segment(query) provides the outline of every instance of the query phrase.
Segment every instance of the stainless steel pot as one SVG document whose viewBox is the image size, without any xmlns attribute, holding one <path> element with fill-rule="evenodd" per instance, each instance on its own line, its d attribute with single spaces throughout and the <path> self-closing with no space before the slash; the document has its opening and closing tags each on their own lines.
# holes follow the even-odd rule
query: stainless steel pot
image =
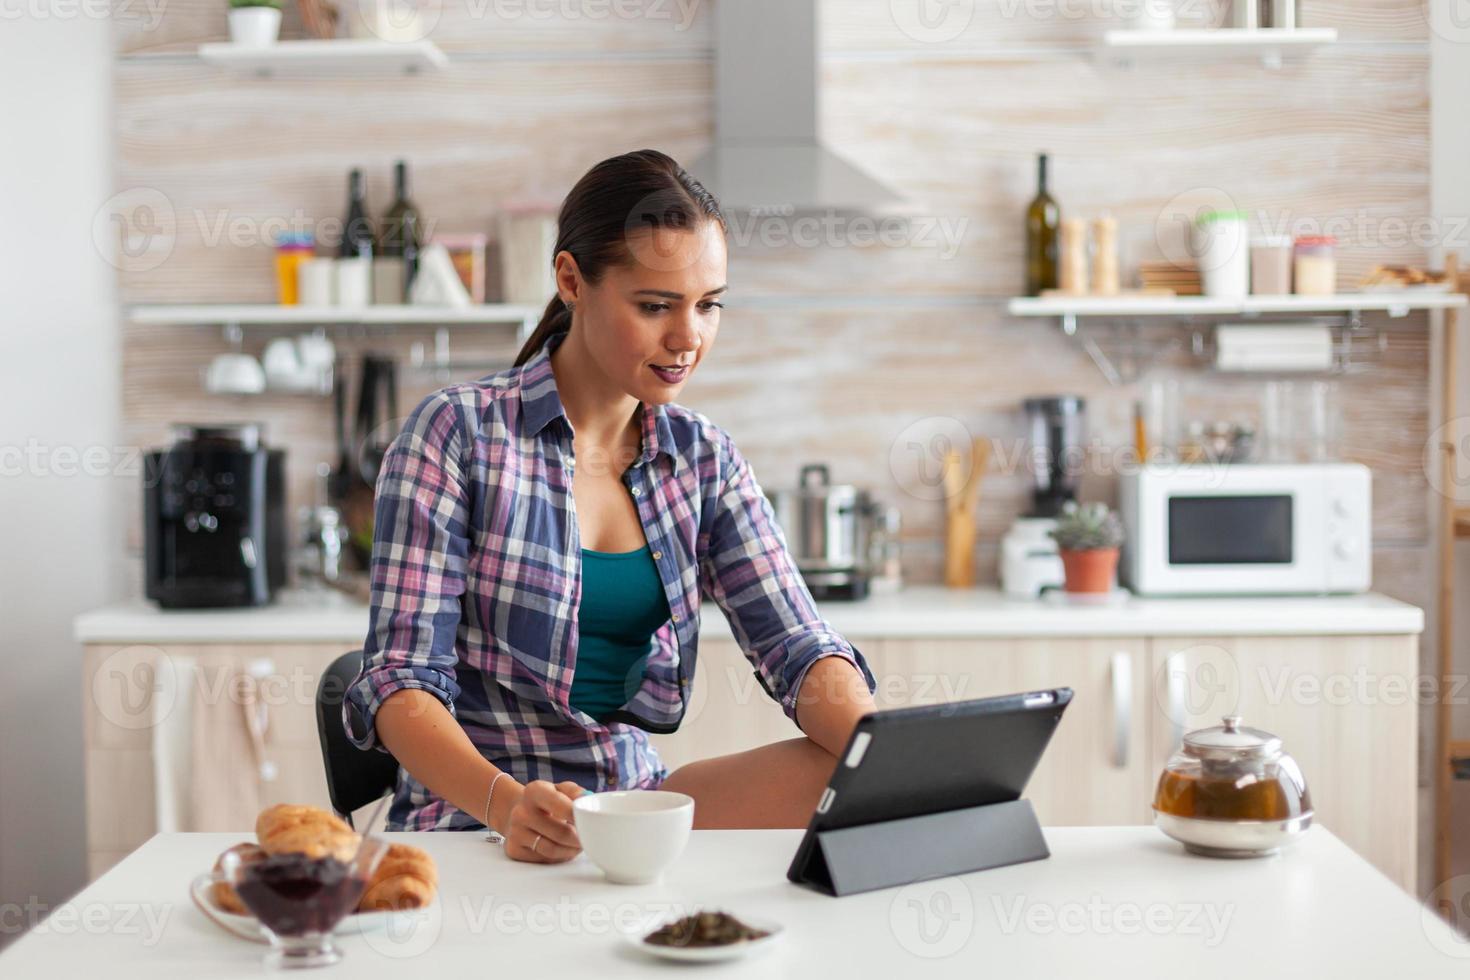
<svg viewBox="0 0 1470 980">
<path fill-rule="evenodd" d="M 829 468 L 823 464 L 812 464 L 802 467 L 796 489 L 778 489 L 766 493 L 786 537 L 787 544 L 809 589 L 818 598 L 862 598 L 867 594 L 870 580 L 881 568 L 889 536 L 887 529 L 893 521 L 888 510 L 877 504 L 866 490 L 852 485 L 831 484 Z"/>
</svg>

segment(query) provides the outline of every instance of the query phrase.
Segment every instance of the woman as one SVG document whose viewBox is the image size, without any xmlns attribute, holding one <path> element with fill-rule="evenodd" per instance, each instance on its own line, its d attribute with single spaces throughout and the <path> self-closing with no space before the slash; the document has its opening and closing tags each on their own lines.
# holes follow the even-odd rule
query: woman
<svg viewBox="0 0 1470 980">
<path fill-rule="evenodd" d="M 346 714 L 355 745 L 386 748 L 402 765 L 388 824 L 392 829 L 495 829 L 513 860 L 561 863 L 580 852 L 571 801 L 585 791 L 662 788 L 691 795 L 698 827 L 804 827 L 858 718 L 873 708 L 874 680 L 862 656 L 818 616 L 750 468 L 723 431 L 672 401 L 713 345 L 726 285 L 725 221 L 713 196 L 665 154 L 644 150 L 603 161 L 579 180 L 562 205 L 554 262 L 557 292 L 511 370 L 437 391 L 417 406 L 384 459 L 377 485 L 371 619 L 362 672 L 349 692 Z M 667 771 L 645 735 L 678 728 L 693 678 L 702 592 L 719 604 L 759 678 L 804 736 Z"/>
</svg>

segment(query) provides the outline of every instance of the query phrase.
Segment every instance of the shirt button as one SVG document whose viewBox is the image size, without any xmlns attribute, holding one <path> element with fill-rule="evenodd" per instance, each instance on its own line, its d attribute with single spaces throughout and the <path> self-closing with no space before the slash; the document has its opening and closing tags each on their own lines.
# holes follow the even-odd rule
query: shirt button
<svg viewBox="0 0 1470 980">
<path fill-rule="evenodd" d="M 671 617 L 672 621 L 676 623 L 680 622 L 680 617 L 678 613 L 674 613 Z"/>
<path fill-rule="evenodd" d="M 662 555 L 661 551 L 653 551 L 651 557 L 655 560 L 661 559 Z"/>
<path fill-rule="evenodd" d="M 641 488 L 637 487 L 633 487 L 630 491 L 632 495 L 636 497 L 641 495 Z"/>
<path fill-rule="evenodd" d="M 575 465 L 575 457 L 569 455 L 567 458 L 567 463 L 570 467 Z"/>
</svg>

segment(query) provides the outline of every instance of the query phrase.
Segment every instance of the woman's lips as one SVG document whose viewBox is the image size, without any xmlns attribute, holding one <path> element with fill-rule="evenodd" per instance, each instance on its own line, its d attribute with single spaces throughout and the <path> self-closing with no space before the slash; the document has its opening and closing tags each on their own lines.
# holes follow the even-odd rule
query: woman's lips
<svg viewBox="0 0 1470 980">
<path fill-rule="evenodd" d="M 689 371 L 689 365 L 667 366 L 650 365 L 652 370 L 660 380 L 667 384 L 679 384 L 685 380 Z"/>
</svg>

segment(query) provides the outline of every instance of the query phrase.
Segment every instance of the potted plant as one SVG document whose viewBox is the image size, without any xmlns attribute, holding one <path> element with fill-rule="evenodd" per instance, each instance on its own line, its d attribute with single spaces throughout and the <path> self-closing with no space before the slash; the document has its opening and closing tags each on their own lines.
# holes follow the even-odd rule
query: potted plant
<svg viewBox="0 0 1470 980">
<path fill-rule="evenodd" d="M 233 43 L 244 46 L 259 47 L 271 45 L 277 40 L 281 21 L 281 0 L 230 0 L 229 21 L 230 36 Z"/>
<path fill-rule="evenodd" d="M 1080 504 L 1068 502 L 1050 535 L 1056 540 L 1064 568 L 1066 591 L 1073 593 L 1107 593 L 1112 590 L 1123 537 L 1123 528 L 1118 515 L 1103 503 Z"/>
</svg>

